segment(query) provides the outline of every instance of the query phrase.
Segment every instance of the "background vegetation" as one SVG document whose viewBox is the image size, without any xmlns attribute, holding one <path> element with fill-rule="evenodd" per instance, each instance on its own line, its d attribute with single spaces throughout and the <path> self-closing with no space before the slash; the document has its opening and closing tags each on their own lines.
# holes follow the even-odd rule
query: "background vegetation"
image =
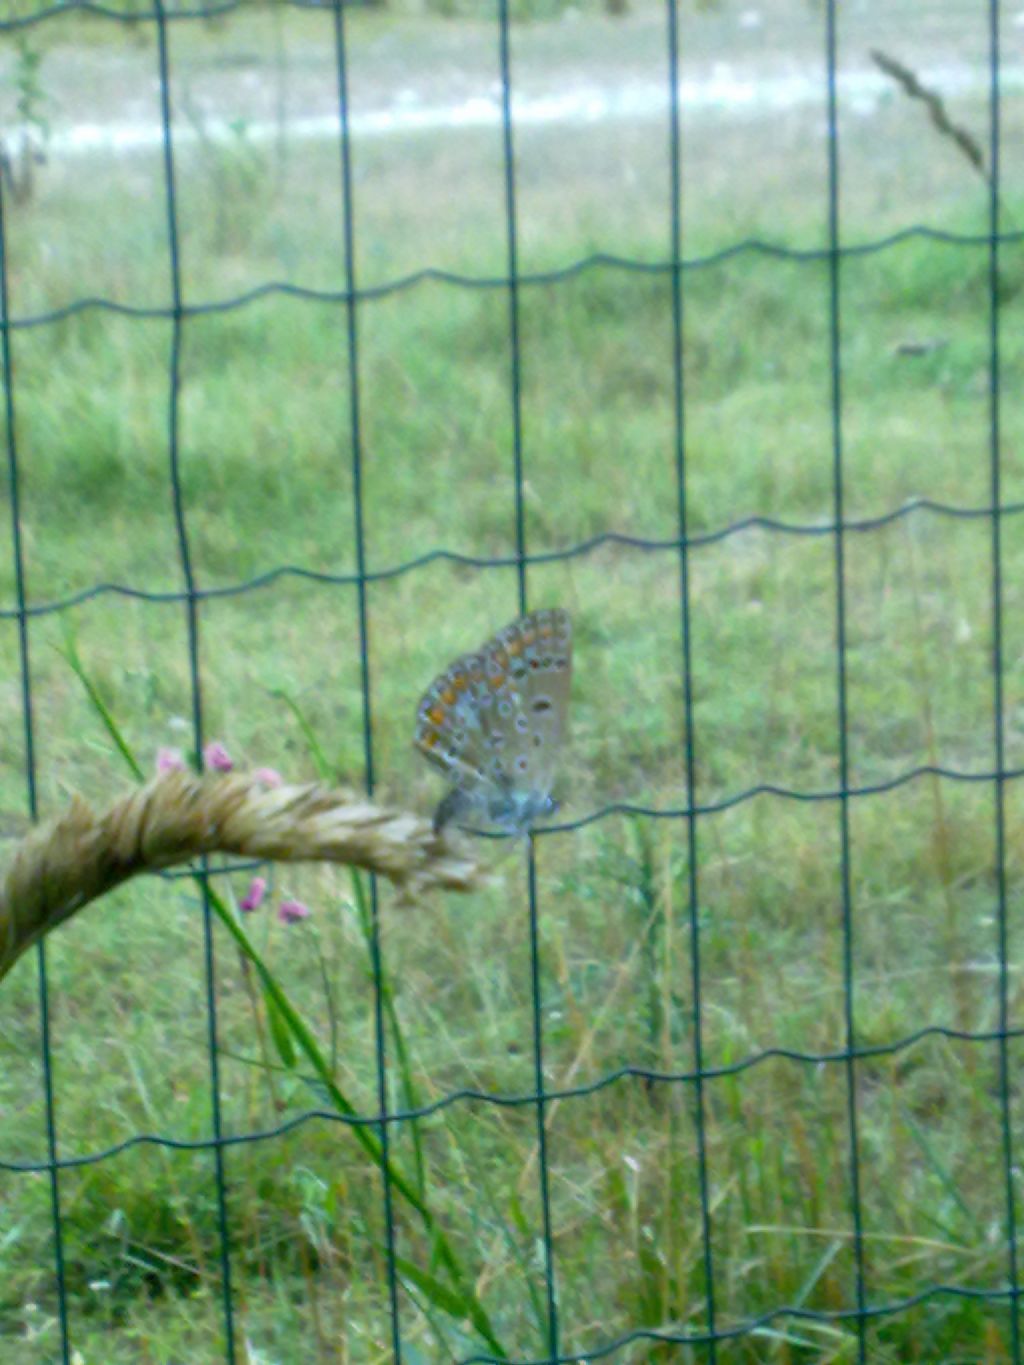
<svg viewBox="0 0 1024 1365">
<path fill-rule="evenodd" d="M 833 538 L 741 524 L 754 515 L 821 529 L 833 517 L 822 8 L 800 0 L 682 7 L 685 413 L 691 552 L 696 792 L 686 792 L 672 351 L 665 17 L 659 5 L 636 2 L 614 19 L 583 7 L 513 29 L 516 130 L 526 536 L 531 555 L 563 551 L 609 532 L 640 538 L 530 565 L 529 599 L 574 613 L 577 661 L 564 816 L 576 821 L 620 802 L 670 813 L 698 801 L 701 1013 L 717 1326 L 736 1329 L 785 1305 L 838 1316 L 776 1319 L 721 1346 L 720 1361 L 856 1359 L 845 1068 L 826 1059 L 844 1047 Z M 905 773 L 938 766 L 981 778 L 993 771 L 990 320 L 987 181 L 867 55 L 882 46 L 929 78 L 953 120 L 987 147 L 986 24 L 976 4 L 840 6 L 841 156 L 843 451 L 847 516 L 870 521 L 924 498 L 970 515 L 918 508 L 846 538 L 849 717 L 854 978 L 858 1093 L 868 1303 L 912 1305 L 870 1319 L 872 1361 L 1007 1360 L 1006 1216 L 998 1058 L 998 911 L 993 783 Z M 337 108 L 331 13 L 247 9 L 170 28 L 183 321 L 179 429 L 184 511 L 201 606 L 204 727 L 237 757 L 303 778 L 315 770 L 294 701 L 337 772 L 359 779 L 364 762 L 339 144 L 315 126 Z M 10 306 L 39 798 L 44 815 L 76 788 L 100 798 L 127 778 L 65 655 L 67 633 L 138 753 L 192 741 L 186 624 L 168 469 L 170 260 L 152 27 L 74 14 L 3 34 Z M 516 614 L 506 215 L 499 125 L 373 129 L 380 110 L 487 109 L 500 73 L 493 16 L 449 22 L 397 3 L 347 15 L 353 110 L 358 349 L 374 764 L 380 793 L 429 809 L 438 787 L 409 746 L 414 704 L 435 672 Z M 550 1106 L 548 1148 L 562 1350 L 583 1357 L 636 1328 L 700 1332 L 705 1308 L 692 1083 L 611 1077 L 626 1066 L 689 1074 L 694 1055 L 686 823 L 618 813 L 537 840 L 546 1085 L 596 1088 Z M 201 1145 L 212 1131 L 201 916 L 191 883 L 132 885 L 60 932 L 47 947 L 60 1155 L 84 1157 L 143 1132 Z M 226 1152 L 239 1358 L 281 1364 L 390 1358 L 381 1181 L 347 1130 L 319 1118 Z M 223 1359 L 216 1187 L 210 1151 L 143 1144 L 61 1174 L 72 1341 L 85 1365 Z M 427 1105 L 465 1087 L 520 1098 L 534 1089 L 525 867 L 514 851 L 493 894 L 401 911 L 382 894 L 391 1106 Z M 546 1354 L 535 1110 L 459 1100 L 391 1131 L 395 1160 L 416 1175 L 510 1355 Z M 363 1113 L 376 1112 L 374 989 L 361 918 L 345 878 L 315 869 L 277 886 L 316 907 L 312 921 L 286 929 L 264 911 L 252 931 Z M 1019 241 L 1002 247 L 1000 374 L 1006 763 L 1024 769 L 1024 549 Z M 217 936 L 223 1122 L 231 1135 L 265 1131 L 324 1103 L 316 1086 L 276 1065 L 263 1004 L 230 941 Z M 0 1332 L 12 1361 L 59 1360 L 47 1177 L 0 1170 Z M 36 967 L 26 960 L 0 995 L 0 1160 L 40 1163 L 46 1156 Z M 16 831 L 27 792 L 10 520 L 1 522 L 0 805 Z M 407 1360 L 463 1359 L 483 1349 L 469 1323 L 456 1329 L 409 1272 L 398 1294 Z M 1009 781 L 1010 1024 L 1020 1027 L 1020 793 Z M 1022 150 L 1020 76 L 1011 51 L 1003 85 L 1003 185 L 1014 186 Z M 431 1266 L 421 1227 L 398 1208 L 397 1247 L 408 1266 Z M 591 117 L 532 118 L 542 96 L 591 97 Z M 641 1338 L 614 1353 L 620 1361 L 704 1356 Z M 411 560 L 440 549 L 496 564 Z M 744 794 L 761 783 L 823 800 Z M 1010 232 L 1022 213 L 1011 191 L 1002 208 Z M 1021 1102 L 1011 1037 L 1012 1118 Z M 83 151 L 83 124 L 108 130 Z"/>
</svg>

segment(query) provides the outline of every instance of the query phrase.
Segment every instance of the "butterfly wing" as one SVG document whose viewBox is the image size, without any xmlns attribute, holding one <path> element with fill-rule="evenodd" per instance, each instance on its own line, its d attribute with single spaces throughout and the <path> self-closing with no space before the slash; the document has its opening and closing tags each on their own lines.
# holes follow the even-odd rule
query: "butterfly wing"
<svg viewBox="0 0 1024 1365">
<path fill-rule="evenodd" d="M 425 757 L 445 772 L 452 785 L 434 820 L 439 826 L 448 819 L 472 817 L 475 823 L 519 831 L 547 809 L 559 749 L 564 733 L 571 675 L 571 624 L 565 611 L 555 609 L 531 613 L 512 623 L 482 647 L 478 653 L 463 656 L 433 682 L 419 703 L 414 741 Z"/>
<path fill-rule="evenodd" d="M 496 728 L 498 697 L 487 679 L 483 654 L 463 655 L 432 683 L 418 705 L 414 743 L 429 761 L 440 768 L 448 778 L 452 788 L 434 818 L 438 827 L 449 819 L 471 816 L 487 824 L 487 811 L 501 793 L 501 766 L 495 763 L 496 748 L 491 742 L 492 731 Z M 503 716 L 508 707 L 502 705 Z"/>
<path fill-rule="evenodd" d="M 504 773 L 513 790 L 526 798 L 526 809 L 543 806 L 550 795 L 566 728 L 572 664 L 572 635 L 569 614 L 559 609 L 545 609 L 519 618 L 484 646 L 481 652 L 487 676 L 507 679 L 509 707 L 504 716 L 504 740 L 501 749 Z"/>
</svg>

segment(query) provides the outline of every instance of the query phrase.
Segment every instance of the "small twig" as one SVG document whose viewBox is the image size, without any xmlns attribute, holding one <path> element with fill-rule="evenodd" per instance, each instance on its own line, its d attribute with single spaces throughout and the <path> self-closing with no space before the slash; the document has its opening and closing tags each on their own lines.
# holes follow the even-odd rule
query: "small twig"
<svg viewBox="0 0 1024 1365">
<path fill-rule="evenodd" d="M 317 785 L 266 787 L 256 776 L 243 773 L 197 775 L 178 770 L 163 774 L 99 814 L 78 796 L 60 817 L 28 834 L 17 847 L 0 889 L 0 980 L 28 947 L 93 900 L 136 875 L 187 863 L 199 856 L 220 853 L 267 861 L 328 861 L 362 868 L 389 878 L 409 899 L 436 888 L 466 892 L 483 884 L 486 878 L 477 862 L 447 834 L 435 832 L 430 821 L 407 812 L 382 807 L 354 793 Z"/>
<path fill-rule="evenodd" d="M 968 130 L 952 120 L 940 95 L 926 86 L 912 70 L 893 57 L 878 49 L 871 49 L 870 55 L 875 64 L 898 84 L 910 98 L 921 101 L 926 106 L 930 120 L 939 133 L 953 141 L 974 168 L 988 183 L 990 179 L 983 151 L 977 141 Z"/>
</svg>

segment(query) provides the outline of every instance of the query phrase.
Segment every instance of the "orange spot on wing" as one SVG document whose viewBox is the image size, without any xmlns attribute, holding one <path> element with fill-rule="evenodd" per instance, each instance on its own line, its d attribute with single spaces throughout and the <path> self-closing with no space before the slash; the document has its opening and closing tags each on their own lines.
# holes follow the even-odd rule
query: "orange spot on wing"
<svg viewBox="0 0 1024 1365">
<path fill-rule="evenodd" d="M 441 699 L 445 706 L 451 706 L 454 702 L 456 698 L 455 692 L 450 686 L 441 692 Z"/>
<path fill-rule="evenodd" d="M 503 673 L 492 677 L 488 680 L 492 689 L 497 690 L 505 684 L 506 680 L 506 675 Z"/>
<path fill-rule="evenodd" d="M 435 731 L 428 731 L 420 736 L 420 744 L 427 748 L 435 748 L 439 740 L 439 734 Z"/>
<path fill-rule="evenodd" d="M 445 715 L 445 710 L 442 706 L 436 705 L 427 710 L 426 714 L 428 719 L 436 726 L 442 725 Z"/>
</svg>

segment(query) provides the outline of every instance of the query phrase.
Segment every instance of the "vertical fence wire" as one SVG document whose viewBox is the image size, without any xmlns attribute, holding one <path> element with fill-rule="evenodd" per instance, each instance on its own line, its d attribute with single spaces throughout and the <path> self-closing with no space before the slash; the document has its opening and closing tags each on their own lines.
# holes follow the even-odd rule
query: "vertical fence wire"
<svg viewBox="0 0 1024 1365">
<path fill-rule="evenodd" d="M 165 0 L 155 0 L 164 187 L 171 297 L 171 336 L 168 383 L 168 463 L 176 538 L 185 590 L 185 596 L 193 742 L 198 763 L 202 764 L 203 740 L 203 705 L 200 658 L 198 585 L 195 576 L 182 480 L 180 434 L 181 359 L 185 311 L 182 284 L 179 219 L 174 157 L 169 42 Z M 215 949 L 207 861 L 204 855 L 198 866 L 202 898 L 203 950 L 208 1060 L 222 1296 L 226 1360 L 235 1365 L 236 1354 L 230 1235 L 228 1215 L 218 1036 Z"/>
<path fill-rule="evenodd" d="M 840 198 L 840 170 L 837 98 L 837 0 L 828 0 L 825 18 L 827 109 L 828 301 L 834 555 L 837 725 L 838 730 L 840 877 L 845 1074 L 851 1208 L 855 1270 L 856 1325 L 858 1361 L 867 1360 L 865 1267 L 855 1051 L 854 960 L 847 657 L 844 469 L 843 455 Z"/>
<path fill-rule="evenodd" d="M 1007 1270 L 1009 1282 L 1010 1338 L 1014 1365 L 1021 1365 L 1016 1202 L 1010 1078 L 1009 1031 L 1009 951 L 1006 852 L 1003 566 L 1002 543 L 1001 322 L 999 233 L 1001 224 L 1000 15 L 999 0 L 988 0 L 989 79 L 988 316 L 989 423 L 989 461 L 991 512 L 993 729 L 995 767 L 994 792 L 998 977 L 998 1077 L 1006 1208 Z"/>
<path fill-rule="evenodd" d="M 332 0 L 334 45 L 338 102 L 348 388 L 357 583 L 357 597 L 365 784 L 369 795 L 374 789 L 373 720 L 372 706 L 363 467 L 363 444 L 361 410 L 357 286 L 350 105 L 344 0 Z M 383 967 L 377 877 L 369 878 L 371 919 L 370 946 L 373 978 L 375 1057 L 379 1122 L 376 1129 L 381 1146 L 381 1175 L 385 1230 L 386 1265 L 392 1353 L 396 1365 L 402 1361 L 394 1205 L 390 1159 L 390 1140 Z"/>
<path fill-rule="evenodd" d="M 683 741 L 687 810 L 687 887 L 691 974 L 694 1083 L 693 1087 L 705 1308 L 709 1362 L 717 1361 L 713 1247 L 707 1152 L 707 1122 L 704 1077 L 703 1012 L 699 910 L 698 824 L 696 790 L 696 745 L 693 678 L 686 425 L 684 295 L 682 273 L 683 250 L 682 135 L 680 100 L 679 19 L 677 0 L 668 0 L 670 223 L 674 448 L 674 470 L 676 487 L 683 686 Z"/>
<path fill-rule="evenodd" d="M 522 403 L 522 359 L 520 318 L 517 190 L 512 105 L 511 47 L 509 0 L 499 0 L 498 26 L 507 259 L 510 384 L 514 502 L 514 526 L 519 613 L 527 611 L 527 554 L 525 516 Z M 538 1184 L 542 1226 L 543 1262 L 547 1320 L 546 1348 L 552 1361 L 559 1357 L 559 1325 L 552 1220 L 544 1065 L 543 996 L 535 840 L 530 835 L 526 849 L 532 1041 L 538 1164 Z"/>
<path fill-rule="evenodd" d="M 20 695 L 25 756 L 26 794 L 28 813 L 33 823 L 38 817 L 37 767 L 28 616 L 28 600 L 20 498 L 20 473 L 17 442 L 6 223 L 6 185 L 0 173 L 0 359 L 2 365 L 13 560 L 17 613 Z M 38 942 L 36 953 L 45 1121 L 54 1263 L 62 1365 L 70 1365 L 71 1351 L 60 1187 L 48 978 L 45 941 Z"/>
</svg>

